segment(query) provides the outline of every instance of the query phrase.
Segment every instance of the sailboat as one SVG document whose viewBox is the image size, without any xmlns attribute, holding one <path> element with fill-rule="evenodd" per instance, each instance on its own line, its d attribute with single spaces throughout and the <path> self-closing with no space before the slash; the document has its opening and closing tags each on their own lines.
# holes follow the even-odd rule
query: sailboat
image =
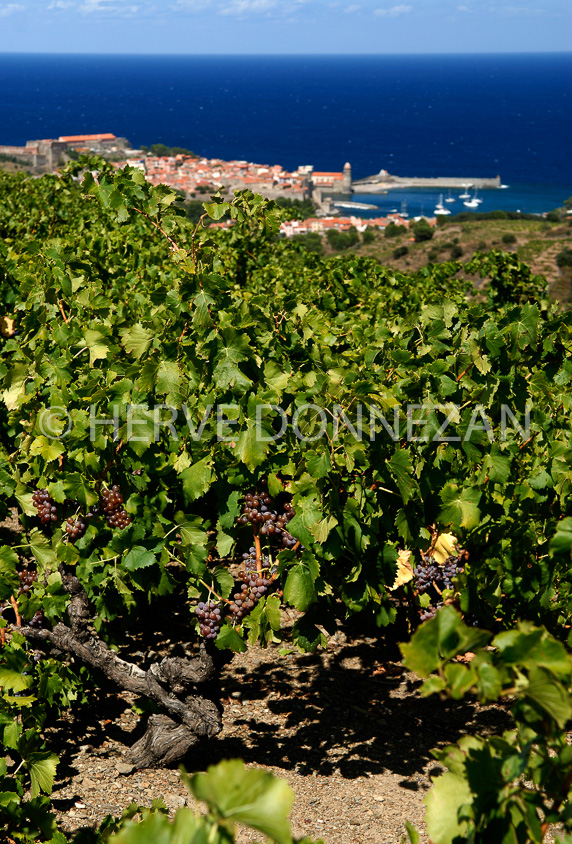
<svg viewBox="0 0 572 844">
<path fill-rule="evenodd" d="M 463 187 L 465 188 L 465 192 L 459 195 L 460 200 L 461 199 L 470 199 L 470 195 L 468 192 L 468 188 L 472 185 L 463 183 Z"/>
<path fill-rule="evenodd" d="M 443 196 L 444 195 L 440 194 L 438 203 L 434 211 L 434 215 L 449 215 L 452 213 L 443 206 Z"/>
<path fill-rule="evenodd" d="M 480 204 L 482 200 L 478 199 L 477 198 L 477 189 L 475 189 L 475 192 L 473 198 L 465 201 L 464 202 L 463 204 L 467 207 L 472 208 L 476 208 Z"/>
<path fill-rule="evenodd" d="M 457 201 L 453 198 L 451 194 L 451 190 L 449 190 L 449 194 L 447 198 L 446 197 L 445 202 L 450 203 Z"/>
</svg>

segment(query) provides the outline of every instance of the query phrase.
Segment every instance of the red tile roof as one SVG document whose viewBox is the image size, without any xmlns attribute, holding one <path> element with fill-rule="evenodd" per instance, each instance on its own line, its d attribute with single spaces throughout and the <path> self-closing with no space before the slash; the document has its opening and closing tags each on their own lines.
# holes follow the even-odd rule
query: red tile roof
<svg viewBox="0 0 572 844">
<path fill-rule="evenodd" d="M 99 134 L 80 135 L 72 136 L 60 136 L 58 140 L 62 142 L 79 142 L 92 141 L 113 140 L 117 139 L 115 135 L 110 133 L 103 133 Z"/>
</svg>

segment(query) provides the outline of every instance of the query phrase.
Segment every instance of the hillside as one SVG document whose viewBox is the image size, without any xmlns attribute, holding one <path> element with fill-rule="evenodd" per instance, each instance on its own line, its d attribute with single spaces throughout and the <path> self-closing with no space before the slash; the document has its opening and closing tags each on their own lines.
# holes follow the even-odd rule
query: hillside
<svg viewBox="0 0 572 844">
<path fill-rule="evenodd" d="M 458 222 L 453 219 L 438 225 L 431 240 L 415 244 L 411 231 L 406 231 L 390 238 L 386 237 L 381 233 L 376 233 L 373 241 L 368 244 L 361 242 L 352 249 L 356 254 L 373 256 L 383 265 L 391 266 L 405 272 L 411 272 L 419 269 L 427 264 L 455 259 L 464 263 L 470 259 L 476 251 L 486 252 L 494 247 L 516 253 L 518 258 L 529 265 L 533 273 L 545 276 L 549 283 L 552 296 L 569 304 L 572 300 L 572 279 L 570 270 L 560 270 L 555 259 L 562 250 L 572 248 L 572 220 L 557 223 L 547 221 L 495 219 Z M 331 254 L 332 250 L 327 245 L 326 250 Z M 515 242 L 508 242 L 513 236 Z M 406 247 L 407 252 L 400 255 Z"/>
</svg>

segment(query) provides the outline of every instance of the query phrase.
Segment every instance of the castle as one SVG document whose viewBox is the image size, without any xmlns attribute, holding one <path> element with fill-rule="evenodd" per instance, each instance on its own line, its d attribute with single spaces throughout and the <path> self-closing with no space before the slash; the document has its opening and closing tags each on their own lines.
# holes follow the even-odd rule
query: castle
<svg viewBox="0 0 572 844">
<path fill-rule="evenodd" d="M 110 133 L 102 133 L 98 134 L 92 134 L 68 136 L 61 136 L 57 139 L 31 140 L 26 142 L 25 147 L 0 145 L 0 155 L 6 156 L 28 166 L 38 169 L 52 171 L 67 160 L 69 151 L 74 150 L 82 153 L 119 152 L 128 148 L 130 143 L 124 138 L 120 138 Z"/>
</svg>

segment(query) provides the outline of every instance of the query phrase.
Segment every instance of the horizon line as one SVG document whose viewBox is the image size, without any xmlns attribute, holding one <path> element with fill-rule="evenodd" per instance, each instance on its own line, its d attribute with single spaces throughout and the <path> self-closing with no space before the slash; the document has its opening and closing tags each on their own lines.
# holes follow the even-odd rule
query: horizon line
<svg viewBox="0 0 572 844">
<path fill-rule="evenodd" d="M 87 56 L 148 57 L 218 58 L 222 57 L 229 58 L 301 58 L 360 58 L 405 57 L 456 56 L 454 57 L 475 56 L 572 56 L 572 50 L 556 50 L 552 51 L 542 50 L 472 51 L 456 52 L 450 51 L 428 52 L 384 52 L 380 53 L 370 52 L 337 52 L 333 53 L 323 52 L 286 52 L 282 53 L 246 52 L 211 52 L 207 53 L 163 52 L 75 51 L 44 51 L 6 50 L 0 52 L 0 57 L 7 56 Z"/>
</svg>

